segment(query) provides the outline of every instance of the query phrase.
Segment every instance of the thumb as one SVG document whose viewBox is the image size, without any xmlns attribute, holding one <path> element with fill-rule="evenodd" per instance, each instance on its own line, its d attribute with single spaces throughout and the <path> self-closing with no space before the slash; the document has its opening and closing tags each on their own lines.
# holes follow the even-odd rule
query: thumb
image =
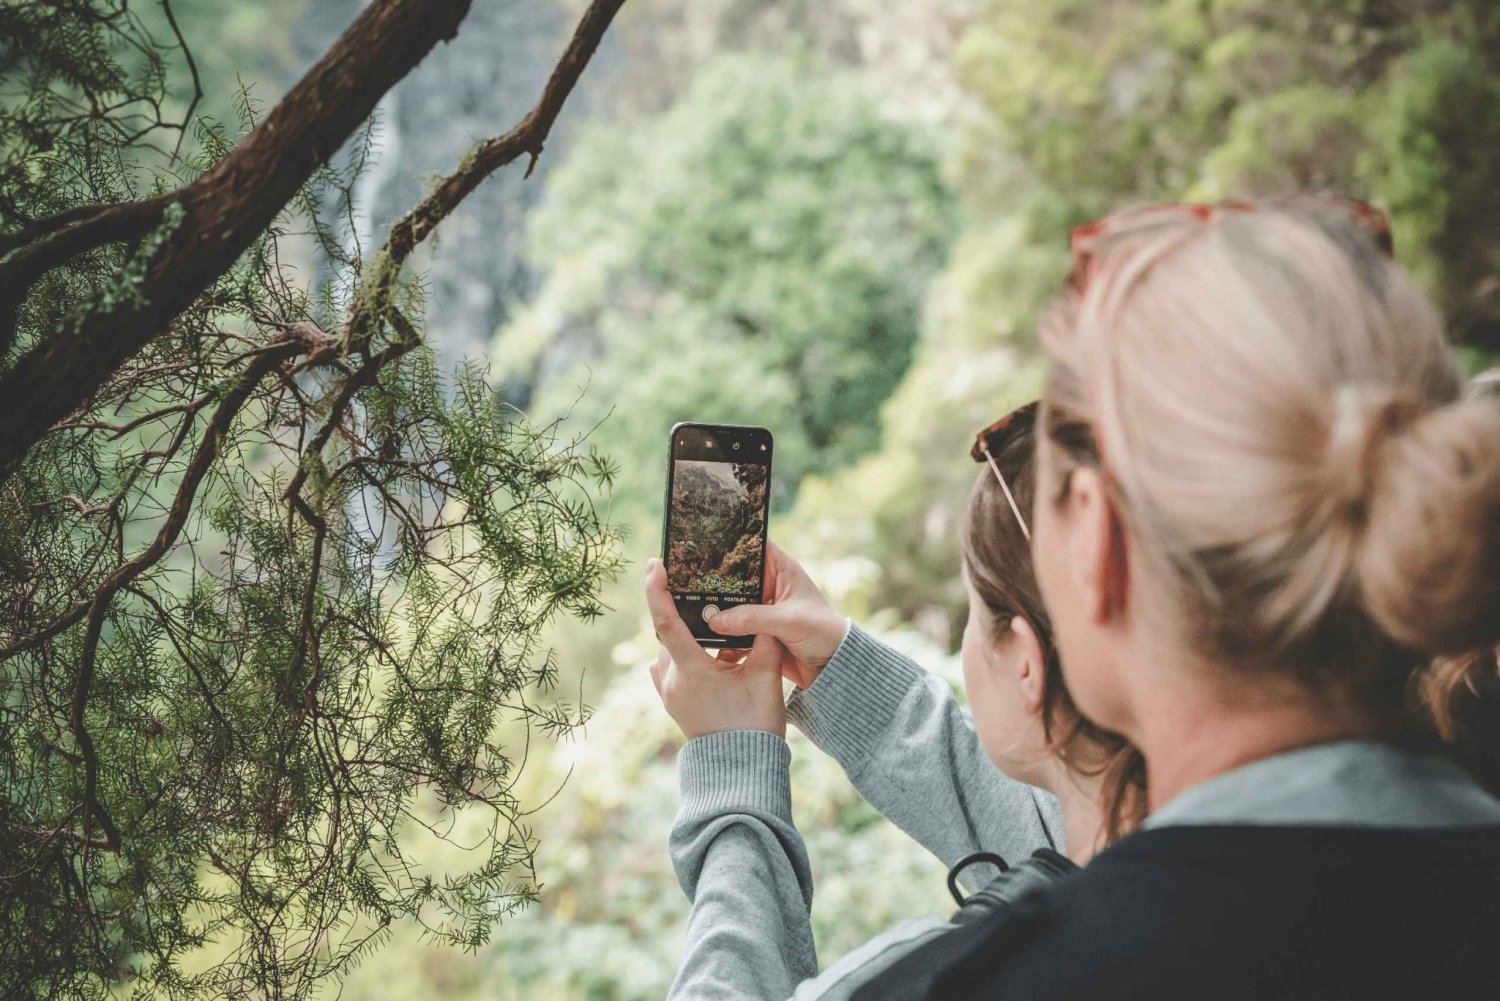
<svg viewBox="0 0 1500 1001">
<path fill-rule="evenodd" d="M 718 634 L 730 636 L 759 635 L 778 636 L 778 628 L 785 623 L 784 609 L 773 605 L 742 605 L 725 608 L 713 616 L 707 623 Z"/>
<path fill-rule="evenodd" d="M 672 660 L 679 668 L 686 667 L 690 668 L 706 656 L 679 614 L 669 589 L 666 572 L 660 561 L 652 558 L 648 563 L 648 570 L 645 581 L 646 600 L 656 635 Z"/>
</svg>

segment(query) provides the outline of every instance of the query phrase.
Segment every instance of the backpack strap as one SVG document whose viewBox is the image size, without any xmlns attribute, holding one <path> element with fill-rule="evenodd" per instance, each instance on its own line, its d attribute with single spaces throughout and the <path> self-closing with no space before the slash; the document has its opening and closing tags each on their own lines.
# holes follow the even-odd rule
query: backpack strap
<svg viewBox="0 0 1500 1001">
<path fill-rule="evenodd" d="M 1001 874 L 966 899 L 950 920 L 954 928 L 913 950 L 852 992 L 849 1001 L 927 1001 L 944 975 L 965 964 L 977 952 L 991 953 L 997 942 L 1021 938 L 1035 930 L 1048 912 L 1039 899 L 1041 889 L 1079 870 L 1077 866 L 1060 853 L 1044 848 Z M 956 881 L 956 873 L 975 859 L 971 856 L 959 862 L 950 873 L 950 890 Z M 994 863 L 993 857 L 976 860 Z"/>
<path fill-rule="evenodd" d="M 1007 870 L 963 901 L 960 910 L 950 919 L 956 924 L 969 922 L 979 917 L 993 914 L 1015 905 L 1023 896 L 1039 888 L 1078 871 L 1079 867 L 1065 856 L 1049 848 L 1036 849 L 1031 857 L 1012 869 Z"/>
<path fill-rule="evenodd" d="M 948 888 L 957 905 L 961 908 L 965 905 L 966 899 L 958 887 L 957 880 L 962 871 L 970 865 L 978 863 L 987 863 L 996 866 L 1001 874 L 1008 872 L 1010 867 L 1003 857 L 995 853 L 983 851 L 970 854 L 961 859 L 950 868 L 947 878 Z"/>
</svg>

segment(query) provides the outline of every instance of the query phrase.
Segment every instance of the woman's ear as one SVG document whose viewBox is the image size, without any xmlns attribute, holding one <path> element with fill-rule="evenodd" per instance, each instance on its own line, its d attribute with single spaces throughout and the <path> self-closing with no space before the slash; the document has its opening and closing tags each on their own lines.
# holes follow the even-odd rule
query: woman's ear
<svg viewBox="0 0 1500 1001">
<path fill-rule="evenodd" d="M 1086 613 L 1095 623 L 1104 624 L 1126 610 L 1129 591 L 1129 568 L 1123 523 L 1104 488 L 1103 480 L 1097 470 L 1085 467 L 1074 470 L 1066 503 L 1072 506 L 1077 529 L 1072 535 L 1069 557 Z"/>
<path fill-rule="evenodd" d="M 1106 515 L 1104 557 L 1101 573 L 1103 581 L 1106 606 L 1110 614 L 1123 616 L 1128 609 L 1130 589 L 1130 563 L 1125 526 L 1113 502 L 1106 495 L 1105 504 Z"/>
<path fill-rule="evenodd" d="M 1040 639 L 1029 620 L 1022 616 L 1015 616 L 1010 620 L 1009 641 L 1016 645 L 1015 654 L 1018 688 L 1024 706 L 1028 712 L 1034 715 L 1040 713 L 1045 691 L 1045 656 Z"/>
</svg>

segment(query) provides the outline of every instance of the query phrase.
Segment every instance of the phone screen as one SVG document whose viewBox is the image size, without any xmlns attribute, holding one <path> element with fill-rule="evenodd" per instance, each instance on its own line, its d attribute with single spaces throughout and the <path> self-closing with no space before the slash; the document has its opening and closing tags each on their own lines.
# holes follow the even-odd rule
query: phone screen
<svg viewBox="0 0 1500 1001">
<path fill-rule="evenodd" d="M 673 429 L 667 491 L 663 558 L 671 591 L 680 613 L 697 639 L 705 646 L 742 648 L 751 645 L 752 637 L 725 637 L 713 632 L 706 622 L 718 611 L 735 604 L 759 603 L 762 599 L 772 448 L 772 437 L 767 429 L 725 425 L 681 424 Z"/>
</svg>

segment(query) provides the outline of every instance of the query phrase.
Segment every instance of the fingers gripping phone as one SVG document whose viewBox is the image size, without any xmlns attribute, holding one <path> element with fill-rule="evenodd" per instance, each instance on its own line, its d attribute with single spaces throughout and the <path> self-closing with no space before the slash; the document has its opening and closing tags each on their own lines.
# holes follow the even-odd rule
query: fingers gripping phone
<svg viewBox="0 0 1500 1001">
<path fill-rule="evenodd" d="M 705 647 L 748 648 L 754 638 L 717 635 L 707 624 L 714 614 L 730 605 L 762 602 L 773 438 L 765 428 L 679 422 L 671 431 L 666 494 L 662 557 L 670 589 L 678 611 L 699 643 Z"/>
</svg>

